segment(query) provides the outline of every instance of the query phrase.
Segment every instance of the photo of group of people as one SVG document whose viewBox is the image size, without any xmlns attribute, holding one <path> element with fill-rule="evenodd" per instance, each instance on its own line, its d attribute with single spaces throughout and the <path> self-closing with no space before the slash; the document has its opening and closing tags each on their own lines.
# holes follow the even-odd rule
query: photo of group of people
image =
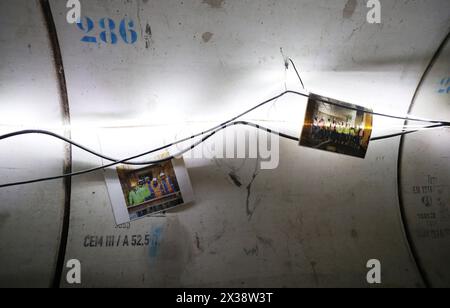
<svg viewBox="0 0 450 308">
<path fill-rule="evenodd" d="M 151 214 L 169 209 L 184 203 L 183 199 L 174 169 L 171 162 L 156 165 L 138 170 L 131 170 L 118 167 L 117 171 L 131 220 Z"/>
<path fill-rule="evenodd" d="M 144 168 L 136 169 L 128 165 L 121 165 L 116 168 L 107 168 L 105 171 L 105 178 L 114 215 L 117 225 L 121 225 L 142 218 L 166 212 L 175 208 L 193 203 L 195 198 L 188 171 L 185 165 L 183 158 L 178 158 L 159 164 L 154 164 Z"/>
<path fill-rule="evenodd" d="M 309 100 L 303 129 L 301 137 L 300 145 L 322 150 L 363 158 L 365 158 L 367 151 L 372 131 L 372 124 L 373 118 L 371 111 L 358 106 L 349 104 L 312 94 Z"/>
</svg>

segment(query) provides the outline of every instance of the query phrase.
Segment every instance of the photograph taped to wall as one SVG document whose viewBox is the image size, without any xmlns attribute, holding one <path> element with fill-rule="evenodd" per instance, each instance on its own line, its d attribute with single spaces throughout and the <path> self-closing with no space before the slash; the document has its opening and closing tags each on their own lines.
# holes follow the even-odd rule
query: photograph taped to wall
<svg viewBox="0 0 450 308">
<path fill-rule="evenodd" d="M 173 159 L 175 160 L 138 169 L 132 169 L 128 166 L 120 166 L 115 169 L 107 170 L 106 176 L 106 180 L 116 222 L 119 225 L 145 217 L 165 212 L 180 206 L 189 204 L 194 200 L 192 187 L 183 159 Z"/>
<path fill-rule="evenodd" d="M 372 132 L 373 118 L 372 111 L 365 108 L 313 94 L 311 94 L 309 99 L 303 128 L 300 140 L 300 145 L 320 150 L 332 152 L 361 158 L 365 158 L 368 148 Z"/>
</svg>

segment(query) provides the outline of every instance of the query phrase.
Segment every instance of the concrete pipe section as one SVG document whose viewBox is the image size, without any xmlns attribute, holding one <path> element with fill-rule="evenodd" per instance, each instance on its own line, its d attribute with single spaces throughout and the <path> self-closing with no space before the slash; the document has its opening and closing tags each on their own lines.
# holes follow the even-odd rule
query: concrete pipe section
<svg viewBox="0 0 450 308">
<path fill-rule="evenodd" d="M 0 135 L 29 128 L 49 130 L 111 157 L 128 157 L 213 127 L 269 98 L 288 90 L 304 91 L 290 63 L 287 70 L 284 59 L 293 59 L 308 91 L 368 108 L 380 113 L 450 121 L 450 44 L 447 36 L 450 28 L 450 1 L 382 1 L 379 23 L 369 23 L 366 0 L 262 0 L 240 1 L 217 0 L 119 1 L 81 0 L 81 22 L 69 23 L 67 1 L 48 0 L 0 0 Z M 448 128 L 421 129 L 415 134 L 371 142 L 365 160 L 299 146 L 297 141 L 281 139 L 265 159 L 243 155 L 223 158 L 211 154 L 218 143 L 213 137 L 201 148 L 184 156 L 195 196 L 193 204 L 117 226 L 103 170 L 74 177 L 0 189 L 0 287 L 446 287 L 450 287 L 450 132 Z M 104 160 L 51 137 L 39 134 L 0 140 L 0 185 L 102 166 Z M 304 121 L 307 98 L 288 94 L 245 116 L 246 120 L 298 137 Z M 418 128 L 422 123 L 374 116 L 373 133 L 375 137 Z M 235 126 L 228 129 L 246 143 L 260 139 L 253 127 Z M 369 284 L 367 277 L 369 260 L 378 260 L 381 266 L 381 284 Z M 66 279 L 72 259 L 81 264 L 81 285 Z M 263 160 L 270 161 L 268 168 L 261 168 Z"/>
</svg>

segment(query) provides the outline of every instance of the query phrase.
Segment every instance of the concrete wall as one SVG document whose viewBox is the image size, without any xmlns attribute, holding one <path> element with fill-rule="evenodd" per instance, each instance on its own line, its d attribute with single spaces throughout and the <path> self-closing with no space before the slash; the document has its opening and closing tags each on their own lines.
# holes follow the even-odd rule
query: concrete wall
<svg viewBox="0 0 450 308">
<path fill-rule="evenodd" d="M 1 134 L 20 129 L 44 127 L 56 128 L 55 132 L 62 133 L 62 120 L 55 68 L 44 22 L 37 1 L 0 1 L 1 26 L 0 37 L 0 124 Z M 63 185 L 60 180 L 36 185 L 7 188 L 0 191 L 0 240 L 1 244 L 0 263 L 0 285 L 5 286 L 48 286 L 54 274 L 60 235 L 64 197 Z M 63 145 L 59 142 L 40 136 L 32 136 L 2 141 L 0 153 L 0 170 L 2 183 L 19 181 L 23 179 L 60 174 L 63 170 Z"/>
<path fill-rule="evenodd" d="M 419 264 L 423 269 L 425 278 L 429 281 L 430 285 L 436 287 L 448 287 L 450 283 L 450 275 L 449 268 L 444 265 L 449 256 L 450 222 L 449 204 L 450 200 L 450 154 L 449 129 L 439 129 L 434 131 L 419 133 L 405 138 L 401 153 L 402 160 L 400 165 L 401 183 L 401 190 L 407 224 L 413 244 L 419 258 Z M 447 43 L 421 85 L 412 106 L 412 113 L 423 115 L 428 118 L 445 119 L 450 118 L 449 80 L 448 79 L 450 63 L 450 44 Z"/>
<path fill-rule="evenodd" d="M 382 1 L 382 24 L 367 24 L 365 1 L 324 0 L 280 1 L 213 1 L 209 0 L 159 1 L 81 1 L 83 16 L 91 18 L 96 28 L 88 34 L 66 22 L 65 0 L 51 3 L 62 53 L 71 113 L 73 139 L 83 144 L 119 157 L 130 155 L 212 126 L 285 90 L 300 88 L 294 72 L 285 70 L 280 48 L 296 61 L 308 90 L 391 114 L 406 114 L 426 67 L 450 28 L 450 3 L 444 0 L 406 2 L 400 1 Z M 379 258 L 383 266 L 383 286 L 421 287 L 427 284 L 418 271 L 423 267 L 433 285 L 449 285 L 449 274 L 446 270 L 447 248 L 441 244 L 447 240 L 420 236 L 424 221 L 417 219 L 421 198 L 411 195 L 412 186 L 426 186 L 428 174 L 438 179 L 434 186 L 448 186 L 448 130 L 428 131 L 404 140 L 400 193 L 414 246 L 410 249 L 401 215 L 397 177 L 400 138 L 371 143 L 366 160 L 311 150 L 285 140 L 280 143 L 280 164 L 276 170 L 260 170 L 255 159 L 185 159 L 196 195 L 196 204 L 159 217 L 147 218 L 129 225 L 116 228 L 102 172 L 73 178 L 70 225 L 66 259 L 79 259 L 82 264 L 82 286 L 193 287 L 299 287 L 366 286 L 366 261 Z M 22 127 L 50 127 L 61 134 L 63 120 L 52 53 L 38 2 L 0 0 L 0 42 L 0 130 L 6 132 Z M 0 285 L 5 286 L 46 286 L 51 284 L 55 267 L 64 203 L 64 186 L 57 181 L 0 190 Z M 62 173 L 64 155 L 62 143 L 43 137 L 31 136 L 0 143 L 1 182 Z M 268 107 L 246 117 L 251 120 L 290 134 L 299 135 L 307 99 L 287 95 Z M 449 120 L 448 94 L 438 93 L 441 79 L 448 75 L 448 48 L 422 86 L 412 112 L 418 115 Z M 133 45 L 125 43 L 116 29 L 117 44 L 101 41 L 98 20 L 109 17 L 118 25 L 124 17 L 134 21 L 138 39 Z M 112 235 L 124 237 L 149 234 L 153 240 L 148 247 L 88 247 L 98 237 Z M 374 136 L 401 130 L 404 122 L 375 117 Z M 101 165 L 101 160 L 74 149 L 73 166 L 75 170 Z M 438 205 L 445 215 L 450 202 L 448 192 Z M 83 35 L 91 35 L 97 38 L 97 43 L 82 42 Z M 412 253 L 416 252 L 420 258 L 418 267 Z M 440 228 L 445 229 L 448 224 L 444 218 Z"/>
</svg>

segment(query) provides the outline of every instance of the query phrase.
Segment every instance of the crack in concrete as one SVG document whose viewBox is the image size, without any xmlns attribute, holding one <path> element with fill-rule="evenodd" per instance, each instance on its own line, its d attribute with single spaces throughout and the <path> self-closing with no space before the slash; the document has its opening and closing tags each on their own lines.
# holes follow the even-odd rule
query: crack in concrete
<svg viewBox="0 0 450 308">
<path fill-rule="evenodd" d="M 198 233 L 195 233 L 196 245 L 197 249 L 202 252 L 204 251 L 202 247 L 201 248 L 200 238 Z"/>
<path fill-rule="evenodd" d="M 246 209 L 248 218 L 249 220 L 250 221 L 258 206 L 257 204 L 253 209 L 250 209 L 250 200 L 252 192 L 252 188 L 254 183 L 256 179 L 259 174 L 260 170 L 259 168 L 260 164 L 260 159 L 258 158 L 256 162 L 255 170 L 253 174 L 252 179 L 246 189 L 247 189 Z"/>
<path fill-rule="evenodd" d="M 222 8 L 225 1 L 226 0 L 203 0 L 203 3 L 207 4 L 212 8 L 218 9 Z"/>
<path fill-rule="evenodd" d="M 137 4 L 137 17 L 139 25 L 141 37 L 143 37 L 143 29 L 141 19 L 141 12 L 140 1 L 138 1 Z"/>
<path fill-rule="evenodd" d="M 239 188 L 242 187 L 242 184 L 239 178 L 235 173 L 236 172 L 230 172 L 229 175 L 234 184 Z"/>
</svg>

